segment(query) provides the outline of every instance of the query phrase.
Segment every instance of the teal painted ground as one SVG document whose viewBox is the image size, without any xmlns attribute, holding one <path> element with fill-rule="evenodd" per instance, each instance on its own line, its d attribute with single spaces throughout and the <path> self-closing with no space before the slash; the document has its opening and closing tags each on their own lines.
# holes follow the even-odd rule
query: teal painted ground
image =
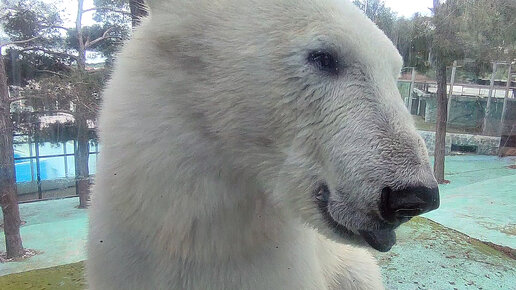
<svg viewBox="0 0 516 290">
<path fill-rule="evenodd" d="M 87 227 L 88 221 L 87 210 L 77 209 L 78 202 L 78 198 L 67 198 L 67 199 L 21 204 L 20 209 L 21 219 L 26 223 L 21 228 L 21 234 L 25 248 L 36 250 L 42 252 L 24 261 L 16 262 L 0 263 L 0 276 L 8 274 L 66 264 L 81 261 L 86 259 L 85 247 L 87 235 Z M 2 227 L 0 243 L 0 250 L 5 252 L 5 243 L 3 229 Z M 3 215 L 1 223 L 3 224 Z"/>
<path fill-rule="evenodd" d="M 509 169 L 509 165 L 516 165 L 516 158 L 499 158 L 495 156 L 487 156 L 468 155 L 464 156 L 446 156 L 445 179 L 450 180 L 449 184 L 440 186 L 441 207 L 437 210 L 423 215 L 445 226 L 459 231 L 475 238 L 516 249 L 516 169 Z"/>
<path fill-rule="evenodd" d="M 440 187 L 441 191 L 441 208 L 425 216 L 445 226 L 420 218 L 401 226 L 398 232 L 398 243 L 389 253 L 383 254 L 376 253 L 383 271 L 384 279 L 388 289 L 516 289 L 516 260 L 480 242 L 453 230 L 455 229 L 477 239 L 516 248 L 516 170 L 507 168 L 507 166 L 516 164 L 516 159 L 503 159 L 487 156 L 453 156 L 447 158 L 446 167 L 447 177 L 452 183 Z M 88 220 L 86 210 L 77 209 L 78 202 L 77 198 L 39 202 L 20 205 L 22 220 L 26 222 L 21 231 L 25 247 L 40 251 L 40 254 L 23 261 L 0 264 L 0 276 L 36 269 L 45 268 L 86 260 L 85 247 Z M 6 249 L 3 237 L 0 241 L 0 249 Z M 72 270 L 62 272 L 67 274 Z"/>
<path fill-rule="evenodd" d="M 375 253 L 381 267 L 386 288 L 391 290 L 398 289 L 482 289 L 488 290 L 495 289 L 516 290 L 516 260 L 495 249 L 465 235 L 423 218 L 415 218 L 414 220 L 401 226 L 397 231 L 397 244 L 387 253 Z"/>
</svg>

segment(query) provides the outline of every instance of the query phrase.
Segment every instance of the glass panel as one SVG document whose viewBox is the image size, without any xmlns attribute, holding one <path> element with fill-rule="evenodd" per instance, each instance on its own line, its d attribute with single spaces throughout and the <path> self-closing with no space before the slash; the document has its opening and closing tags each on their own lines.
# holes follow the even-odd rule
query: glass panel
<svg viewBox="0 0 516 290">
<path fill-rule="evenodd" d="M 66 142 L 66 153 L 69 154 L 74 154 L 75 151 L 74 146 L 74 141 L 72 140 L 70 140 Z"/>
<path fill-rule="evenodd" d="M 89 145 L 89 149 L 90 153 L 96 153 L 98 149 L 98 144 L 97 142 L 92 140 L 93 141 L 90 141 Z"/>
<path fill-rule="evenodd" d="M 65 172 L 64 157 L 54 157 L 46 158 L 42 157 L 39 162 L 40 166 L 40 176 L 41 180 L 50 180 L 62 178 L 65 178 L 66 176 Z"/>
<path fill-rule="evenodd" d="M 98 154 L 90 154 L 89 157 L 89 161 L 88 165 L 89 167 L 89 171 L 90 175 L 94 175 L 96 173 L 97 155 Z"/>
<path fill-rule="evenodd" d="M 18 182 L 27 182 L 36 181 L 36 171 L 36 162 L 35 158 L 30 158 L 32 159 L 27 159 L 15 160 L 15 164 L 16 180 Z M 16 154 L 15 152 L 15 156 L 17 156 Z"/>
<path fill-rule="evenodd" d="M 70 178 L 74 178 L 75 176 L 75 157 L 73 156 L 68 156 L 67 158 L 66 156 L 67 166 L 67 172 L 66 176 Z"/>
<path fill-rule="evenodd" d="M 44 156 L 64 154 L 63 144 L 61 143 L 41 142 L 43 143 L 39 143 L 39 153 L 42 158 Z"/>
</svg>

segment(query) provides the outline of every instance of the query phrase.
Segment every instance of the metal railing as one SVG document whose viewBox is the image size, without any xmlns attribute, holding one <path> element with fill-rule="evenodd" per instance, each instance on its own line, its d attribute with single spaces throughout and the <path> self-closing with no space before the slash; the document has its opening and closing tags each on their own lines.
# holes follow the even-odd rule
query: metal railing
<svg viewBox="0 0 516 290">
<path fill-rule="evenodd" d="M 41 142 L 36 138 L 23 134 L 15 134 L 14 138 L 26 137 L 26 142 L 14 142 L 15 154 L 14 158 L 17 175 L 17 179 L 18 195 L 21 201 L 29 199 L 45 200 L 44 193 L 50 191 L 62 189 L 63 185 L 66 187 L 75 187 L 75 151 L 77 147 L 76 140 L 70 140 L 66 142 Z M 46 147 L 54 146 L 56 148 L 63 147 L 59 152 L 52 152 L 48 154 L 42 153 L 39 150 Z M 98 143 L 90 147 L 89 156 L 95 156 L 95 162 L 99 152 Z M 55 165 L 56 161 L 61 164 L 61 168 L 51 168 L 44 166 L 45 162 L 53 159 Z M 20 156 L 20 152 L 19 147 L 28 146 L 28 154 L 23 154 L 26 156 Z M 76 196 L 77 192 L 70 194 L 68 190 L 68 193 L 58 194 L 59 198 Z M 24 196 L 31 196 L 37 194 L 37 198 L 24 198 Z M 72 150 L 67 149 L 72 141 L 73 141 Z M 46 173 L 50 171 L 55 174 L 50 176 Z M 94 172 L 96 168 L 91 168 L 90 172 Z M 62 186 L 56 186 L 59 181 Z M 63 168 L 62 172 L 55 172 L 59 170 Z M 47 183 L 45 188 L 42 184 Z"/>
</svg>

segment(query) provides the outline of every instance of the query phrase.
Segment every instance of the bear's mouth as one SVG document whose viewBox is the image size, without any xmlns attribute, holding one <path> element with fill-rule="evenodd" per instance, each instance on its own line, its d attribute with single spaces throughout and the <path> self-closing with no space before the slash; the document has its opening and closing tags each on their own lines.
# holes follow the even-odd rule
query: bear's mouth
<svg viewBox="0 0 516 290">
<path fill-rule="evenodd" d="M 335 220 L 331 215 L 329 211 L 329 198 L 330 192 L 326 184 L 322 183 L 314 193 L 315 200 L 323 218 L 330 228 L 338 235 L 346 239 L 354 238 L 359 236 L 371 247 L 381 252 L 388 252 L 396 242 L 395 226 L 388 226 L 382 229 L 376 230 L 358 230 L 358 234 L 347 228 Z"/>
</svg>

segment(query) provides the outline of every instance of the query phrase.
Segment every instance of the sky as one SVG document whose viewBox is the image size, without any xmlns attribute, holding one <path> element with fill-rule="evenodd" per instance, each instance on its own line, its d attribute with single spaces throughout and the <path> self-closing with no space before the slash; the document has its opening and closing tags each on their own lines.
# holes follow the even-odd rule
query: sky
<svg viewBox="0 0 516 290">
<path fill-rule="evenodd" d="M 390 8 L 394 11 L 398 13 L 398 16 L 403 16 L 407 18 L 411 17 L 414 13 L 419 12 L 424 15 L 430 15 L 430 11 L 429 8 L 433 6 L 433 0 L 384 0 L 385 5 Z"/>
<path fill-rule="evenodd" d="M 425 15 L 429 15 L 430 13 L 429 7 L 432 7 L 432 0 L 384 0 L 385 5 L 390 8 L 398 14 L 398 16 L 402 16 L 407 18 L 411 17 L 414 13 L 419 12 Z M 53 3 L 58 7 L 62 9 L 62 17 L 66 26 L 74 26 L 77 8 L 77 1 L 61 0 L 44 0 L 45 2 Z M 94 13 L 92 12 L 87 12 L 83 17 L 83 25 L 89 25 L 94 24 L 92 17 Z M 93 8 L 93 0 L 84 0 L 84 9 Z M 367 0 L 360 0 L 363 1 Z"/>
<path fill-rule="evenodd" d="M 384 0 L 385 5 L 390 8 L 394 11 L 397 12 L 398 16 L 402 16 L 407 18 L 411 17 L 414 13 L 419 12 L 424 15 L 430 15 L 429 7 L 433 6 L 433 0 Z M 61 1 L 56 2 L 60 2 L 63 4 L 68 15 L 65 20 L 65 22 L 73 23 L 75 21 L 76 9 L 76 1 L 59 0 Z M 85 25 L 90 25 L 95 22 L 90 18 L 93 16 L 93 12 L 89 12 L 83 16 L 83 20 Z M 84 7 L 85 9 L 93 7 L 93 0 L 84 0 Z"/>
<path fill-rule="evenodd" d="M 44 0 L 50 3 L 53 3 L 62 7 L 63 7 L 62 19 L 66 26 L 74 26 L 76 18 L 77 12 L 77 1 L 61 0 L 56 1 L 54 0 Z M 82 18 L 83 25 L 91 25 L 96 22 L 92 19 L 94 11 L 83 14 L 83 20 Z M 83 9 L 85 10 L 94 7 L 93 0 L 85 0 L 83 4 Z"/>
<path fill-rule="evenodd" d="M 424 15 L 430 15 L 429 7 L 432 7 L 434 1 L 430 0 L 384 0 L 385 5 L 390 8 L 400 16 L 408 18 L 412 16 L 414 13 L 419 12 Z M 77 7 L 77 1 L 61 0 L 43 0 L 53 4 L 62 9 L 62 17 L 64 21 L 64 25 L 68 27 L 73 27 L 76 15 Z M 95 23 L 92 18 L 94 13 L 92 12 L 94 11 L 83 14 L 83 25 L 91 25 Z M 84 0 L 84 9 L 93 8 L 93 0 Z"/>
</svg>

